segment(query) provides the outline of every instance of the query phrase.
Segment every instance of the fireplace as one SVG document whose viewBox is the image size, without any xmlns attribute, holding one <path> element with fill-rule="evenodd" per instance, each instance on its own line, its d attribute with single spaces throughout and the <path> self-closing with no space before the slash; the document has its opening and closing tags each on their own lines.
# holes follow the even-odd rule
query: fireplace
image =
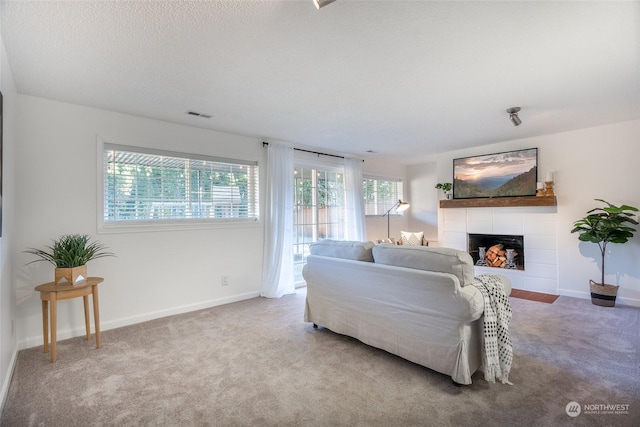
<svg viewBox="0 0 640 427">
<path fill-rule="evenodd" d="M 523 236 L 522 247 L 513 251 L 519 253 L 515 260 L 520 269 L 500 269 L 485 267 L 476 267 L 476 274 L 493 273 L 501 273 L 509 277 L 512 282 L 512 288 L 558 295 L 558 232 L 557 209 L 553 207 L 523 207 L 521 208 L 450 208 L 440 209 L 439 216 L 438 246 L 455 248 L 475 255 L 475 262 L 478 261 L 478 246 L 492 247 L 493 242 L 470 245 L 469 234 L 476 233 L 491 234 L 490 238 L 494 239 L 503 235 L 514 235 Z"/>
<path fill-rule="evenodd" d="M 468 234 L 468 251 L 471 255 L 476 266 L 492 267 L 505 269 L 524 270 L 524 258 L 524 236 L 520 235 L 473 234 Z"/>
</svg>

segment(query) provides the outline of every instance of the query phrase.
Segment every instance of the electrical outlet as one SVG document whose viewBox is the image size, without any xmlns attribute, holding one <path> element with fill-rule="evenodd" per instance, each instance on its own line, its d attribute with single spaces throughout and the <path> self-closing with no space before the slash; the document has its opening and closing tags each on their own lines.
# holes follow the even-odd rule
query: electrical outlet
<svg viewBox="0 0 640 427">
<path fill-rule="evenodd" d="M 223 286 L 227 286 L 229 285 L 228 276 L 224 275 L 222 276 L 221 277 L 221 285 Z"/>
</svg>

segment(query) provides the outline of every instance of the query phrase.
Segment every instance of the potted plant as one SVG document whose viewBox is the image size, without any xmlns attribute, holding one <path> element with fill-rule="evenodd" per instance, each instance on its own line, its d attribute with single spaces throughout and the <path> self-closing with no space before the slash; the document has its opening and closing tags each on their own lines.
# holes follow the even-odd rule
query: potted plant
<svg viewBox="0 0 640 427">
<path fill-rule="evenodd" d="M 70 284 L 75 284 L 86 280 L 87 276 L 86 264 L 88 261 L 107 256 L 115 256 L 113 253 L 105 251 L 106 247 L 98 242 L 90 242 L 90 238 L 88 235 L 74 234 L 63 235 L 54 241 L 52 245 L 42 249 L 30 248 L 24 252 L 35 255 L 40 258 L 31 262 L 46 261 L 55 266 L 55 283 L 58 284 L 64 279 Z"/>
<path fill-rule="evenodd" d="M 574 222 L 571 233 L 578 233 L 580 241 L 596 243 L 600 249 L 602 260 L 602 274 L 600 284 L 590 280 L 590 287 L 592 303 L 599 306 L 614 307 L 618 286 L 605 284 L 605 256 L 608 243 L 626 243 L 636 230 L 629 225 L 638 225 L 634 212 L 638 212 L 638 208 L 626 205 L 616 206 L 601 199 L 594 199 L 607 205 L 592 209 L 587 212 L 587 216 Z"/>
<path fill-rule="evenodd" d="M 450 199 L 451 197 L 450 191 L 452 190 L 452 183 L 448 182 L 444 182 L 446 183 L 440 183 L 436 184 L 435 188 L 443 190 L 444 194 L 447 199 Z"/>
</svg>

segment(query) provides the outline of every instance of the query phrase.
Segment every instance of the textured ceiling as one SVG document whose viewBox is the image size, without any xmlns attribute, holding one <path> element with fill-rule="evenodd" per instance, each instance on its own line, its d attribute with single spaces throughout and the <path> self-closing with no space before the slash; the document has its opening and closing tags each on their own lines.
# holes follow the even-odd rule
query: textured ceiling
<svg viewBox="0 0 640 427">
<path fill-rule="evenodd" d="M 407 164 L 422 162 L 438 152 L 640 118 L 640 3 L 636 1 L 583 2 L 377 1 L 339 0 L 317 11 L 311 0 L 288 1 L 267 0 L 259 1 L 204 1 L 35 2 L 1 1 L 1 32 L 19 93 L 27 94 L 179 123 L 368 157 L 366 150 L 378 151 L 377 156 Z M 505 110 L 520 105 L 522 125 L 514 128 Z M 209 119 L 185 115 L 189 109 L 214 116 Z"/>
</svg>

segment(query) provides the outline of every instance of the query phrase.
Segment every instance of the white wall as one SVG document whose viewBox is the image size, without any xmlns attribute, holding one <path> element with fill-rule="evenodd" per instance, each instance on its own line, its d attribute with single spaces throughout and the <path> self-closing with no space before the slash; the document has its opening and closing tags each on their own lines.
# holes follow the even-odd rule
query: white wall
<svg viewBox="0 0 640 427">
<path fill-rule="evenodd" d="M 247 298 L 259 295 L 262 263 L 263 224 L 194 230 L 97 234 L 97 136 L 107 136 L 110 141 L 176 151 L 189 152 L 259 161 L 263 175 L 265 154 L 261 139 L 206 130 L 18 94 L 17 122 L 20 142 L 16 158 L 16 173 L 18 210 L 16 254 L 17 321 L 20 325 L 19 345 L 24 348 L 43 344 L 40 297 L 32 290 L 35 285 L 53 280 L 53 267 L 45 263 L 26 264 L 35 258 L 22 252 L 28 247 L 41 247 L 60 235 L 67 233 L 86 233 L 103 242 L 117 257 L 94 260 L 88 264 L 89 274 L 105 277 L 105 282 L 100 287 L 101 328 L 105 330 L 154 318 Z M 82 334 L 83 324 L 81 299 L 60 302 L 57 336 L 61 339 Z M 406 179 L 406 168 L 401 165 L 367 160 L 364 171 L 380 176 Z M 373 238 L 386 237 L 386 218 L 369 218 L 366 231 Z M 406 228 L 406 217 L 392 218 L 393 233 Z M 230 285 L 223 287 L 220 283 L 220 275 L 228 276 Z"/>
<path fill-rule="evenodd" d="M 261 161 L 265 152 L 259 139 L 205 130 L 22 95 L 18 95 L 18 123 L 20 142 L 17 152 L 16 180 L 19 219 L 17 225 L 16 283 L 18 295 L 18 321 L 21 326 L 19 339 L 22 347 L 41 345 L 42 333 L 40 296 L 33 291 L 34 285 L 53 280 L 53 266 L 43 262 L 24 265 L 35 258 L 21 252 L 30 247 L 41 247 L 62 234 L 69 233 L 89 234 L 106 245 L 117 257 L 94 260 L 88 264 L 89 274 L 104 277 L 105 281 L 100 287 L 101 326 L 105 329 L 259 295 L 262 259 L 263 231 L 262 222 L 246 226 L 192 230 L 97 234 L 97 135 L 107 135 L 122 142 L 169 150 Z M 81 299 L 60 302 L 58 329 L 60 339 L 81 333 L 83 323 Z M 221 287 L 220 275 L 228 275 L 230 285 Z"/>
<path fill-rule="evenodd" d="M 16 108 L 16 92 L 11 71 L 6 56 L 4 45 L 0 37 L 0 89 L 3 95 L 3 118 L 2 137 L 3 143 L 2 180 L 2 236 L 0 240 L 0 404 L 1 408 L 6 397 L 17 352 L 17 341 L 14 326 L 16 301 L 15 290 L 13 283 L 14 272 L 13 267 L 15 248 L 16 229 L 15 208 L 16 204 L 15 189 L 16 158 L 15 154 L 16 146 L 15 114 Z"/>
<path fill-rule="evenodd" d="M 539 149 L 539 176 L 545 176 L 548 171 L 555 171 L 555 190 L 558 200 L 557 213 L 555 217 L 557 233 L 558 281 L 556 288 L 558 294 L 585 298 L 589 298 L 588 279 L 598 280 L 601 274 L 598 248 L 596 244 L 581 243 L 575 234 L 570 233 L 574 221 L 584 216 L 587 210 L 600 205 L 592 199 L 599 198 L 618 205 L 626 204 L 640 208 L 640 192 L 637 185 L 640 181 L 640 143 L 640 119 L 622 123 L 545 136 L 511 141 L 441 154 L 437 158 L 437 177 L 430 178 L 429 171 L 433 168 L 432 164 L 419 165 L 410 168 L 410 178 L 419 176 L 418 170 L 422 167 L 429 178 L 414 180 L 432 187 L 436 182 L 452 181 L 452 159 L 460 157 L 534 147 Z M 618 303 L 640 306 L 640 232 L 631 241 L 624 245 L 609 244 L 606 270 L 606 283 L 620 285 Z"/>
<path fill-rule="evenodd" d="M 640 168 L 638 164 L 640 157 L 640 120 L 583 130 L 549 137 L 545 142 L 545 147 L 554 154 L 549 161 L 551 169 L 557 171 L 555 179 L 558 183 L 559 267 L 559 289 L 562 294 L 587 297 L 589 279 L 598 280 L 601 273 L 598 245 L 578 242 L 577 235 L 569 233 L 574 221 L 584 216 L 586 211 L 601 204 L 592 199 L 599 198 L 617 205 L 626 204 L 640 208 L 640 192 L 638 188 L 640 181 Z M 605 274 L 607 283 L 620 285 L 619 296 L 621 302 L 640 306 L 640 233 L 636 233 L 633 239 L 624 245 L 609 244 Z"/>
<path fill-rule="evenodd" d="M 437 163 L 433 162 L 426 164 L 409 166 L 407 171 L 409 192 L 408 199 L 411 204 L 408 221 L 409 231 L 423 231 L 427 239 L 431 242 L 438 240 L 438 210 L 440 194 L 439 190 L 435 189 L 436 183 L 444 181 L 438 181 L 437 168 Z"/>
</svg>

